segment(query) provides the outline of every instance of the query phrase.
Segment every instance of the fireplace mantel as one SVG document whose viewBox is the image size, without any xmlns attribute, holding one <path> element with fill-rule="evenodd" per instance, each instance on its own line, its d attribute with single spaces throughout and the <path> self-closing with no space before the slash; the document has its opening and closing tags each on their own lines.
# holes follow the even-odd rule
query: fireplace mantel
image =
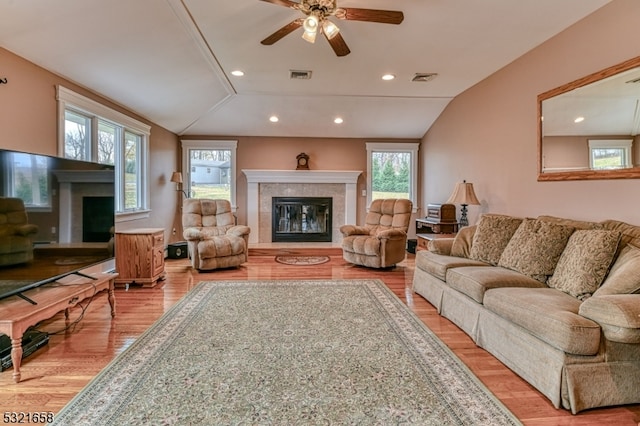
<svg viewBox="0 0 640 426">
<path fill-rule="evenodd" d="M 357 180 L 362 171 L 338 170 L 272 170 L 244 169 L 243 172 L 247 179 L 247 217 L 248 225 L 252 230 L 249 240 L 250 243 L 259 243 L 259 213 L 260 195 L 259 186 L 263 183 L 290 184 L 345 184 L 345 208 L 344 215 L 346 223 L 356 223 L 357 213 Z"/>
</svg>

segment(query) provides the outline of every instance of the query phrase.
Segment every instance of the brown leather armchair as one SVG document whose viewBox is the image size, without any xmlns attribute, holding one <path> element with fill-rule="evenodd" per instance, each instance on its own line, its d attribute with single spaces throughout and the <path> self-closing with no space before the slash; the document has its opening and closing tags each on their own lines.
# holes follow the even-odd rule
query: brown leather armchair
<svg viewBox="0 0 640 426">
<path fill-rule="evenodd" d="M 384 268 L 393 266 L 405 259 L 406 251 L 407 233 L 412 211 L 412 202 L 407 199 L 379 199 L 373 201 L 366 216 L 364 226 L 350 225 L 343 225 L 339 230 L 343 235 L 342 250 L 344 259 L 355 264 L 375 268 Z"/>
<path fill-rule="evenodd" d="M 33 235 L 37 233 L 38 227 L 33 224 L 29 224 L 26 209 L 23 200 L 19 198 L 12 198 L 0 197 L 0 265 L 8 265 L 25 263 L 33 260 Z"/>
<path fill-rule="evenodd" d="M 248 260 L 248 239 L 250 228 L 244 225 L 236 225 L 236 219 L 232 212 L 231 205 L 228 200 L 216 199 L 186 199 L 183 204 L 182 222 L 183 226 L 183 235 L 188 244 L 188 250 L 192 265 L 197 270 L 208 270 L 238 266 Z"/>
</svg>

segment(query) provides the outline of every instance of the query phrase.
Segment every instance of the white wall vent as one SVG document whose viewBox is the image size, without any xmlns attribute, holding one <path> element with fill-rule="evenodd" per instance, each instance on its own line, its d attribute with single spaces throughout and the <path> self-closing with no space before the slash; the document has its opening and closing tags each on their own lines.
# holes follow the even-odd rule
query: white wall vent
<svg viewBox="0 0 640 426">
<path fill-rule="evenodd" d="M 311 78 L 312 72 L 313 71 L 305 70 L 290 70 L 290 79 L 296 79 L 307 80 Z"/>
<path fill-rule="evenodd" d="M 435 73 L 416 73 L 412 79 L 413 82 L 427 82 L 432 80 L 439 74 Z"/>
</svg>

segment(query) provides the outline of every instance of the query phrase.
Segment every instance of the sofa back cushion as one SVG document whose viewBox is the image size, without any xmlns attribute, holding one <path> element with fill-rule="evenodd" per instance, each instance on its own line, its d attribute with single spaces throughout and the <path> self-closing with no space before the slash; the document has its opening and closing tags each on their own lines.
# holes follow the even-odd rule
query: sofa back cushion
<svg viewBox="0 0 640 426">
<path fill-rule="evenodd" d="M 523 219 L 505 215 L 491 214 L 485 214 L 481 218 L 474 233 L 469 258 L 481 261 L 497 266 L 503 251 L 522 222 Z"/>
<path fill-rule="evenodd" d="M 599 230 L 576 230 L 570 237 L 566 247 L 559 259 L 554 274 L 548 279 L 548 285 L 582 300 L 591 296 L 598 288 L 606 276 L 613 259 L 620 239 L 619 231 Z"/>
<path fill-rule="evenodd" d="M 554 272 L 557 263 L 571 235 L 574 231 L 573 227 L 535 219 L 524 219 L 507 245 L 499 260 L 499 266 L 514 270 L 544 283 Z"/>
<path fill-rule="evenodd" d="M 621 239 L 616 256 L 620 255 L 623 248 L 628 244 L 632 244 L 637 247 L 640 247 L 640 226 L 633 225 L 623 222 L 615 220 L 606 220 L 600 223 L 604 229 L 619 231 L 621 234 Z"/>
<path fill-rule="evenodd" d="M 600 223 L 596 222 L 584 221 L 569 219 L 546 215 L 542 215 L 537 217 L 538 220 L 540 220 L 573 227 L 577 230 L 604 229 L 604 226 Z"/>
<path fill-rule="evenodd" d="M 477 228 L 476 224 L 472 226 L 463 227 L 456 235 L 452 245 L 450 255 L 456 257 L 469 258 L 471 250 L 473 238 L 475 234 Z"/>
<path fill-rule="evenodd" d="M 623 294 L 640 293 L 640 248 L 631 244 L 624 247 L 611 269 L 608 275 L 600 287 L 595 291 L 594 296 L 610 295 L 617 294 Z"/>
</svg>

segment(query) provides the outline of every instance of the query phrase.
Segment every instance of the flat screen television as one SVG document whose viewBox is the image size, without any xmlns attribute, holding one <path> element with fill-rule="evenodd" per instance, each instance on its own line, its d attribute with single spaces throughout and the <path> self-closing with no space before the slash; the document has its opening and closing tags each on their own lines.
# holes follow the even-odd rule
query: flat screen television
<svg viewBox="0 0 640 426">
<path fill-rule="evenodd" d="M 27 219 L 27 233 L 29 239 L 28 250 L 24 253 L 24 241 L 12 240 L 7 236 L 12 232 L 3 221 L 22 221 L 21 213 L 0 214 L 0 299 L 21 295 L 28 290 L 72 274 L 83 275 L 101 268 L 104 273 L 113 269 L 113 234 L 115 214 L 115 174 L 113 166 L 31 153 L 0 149 L 0 204 L 16 206 L 16 201 L 10 198 L 19 198 L 24 202 Z"/>
</svg>

